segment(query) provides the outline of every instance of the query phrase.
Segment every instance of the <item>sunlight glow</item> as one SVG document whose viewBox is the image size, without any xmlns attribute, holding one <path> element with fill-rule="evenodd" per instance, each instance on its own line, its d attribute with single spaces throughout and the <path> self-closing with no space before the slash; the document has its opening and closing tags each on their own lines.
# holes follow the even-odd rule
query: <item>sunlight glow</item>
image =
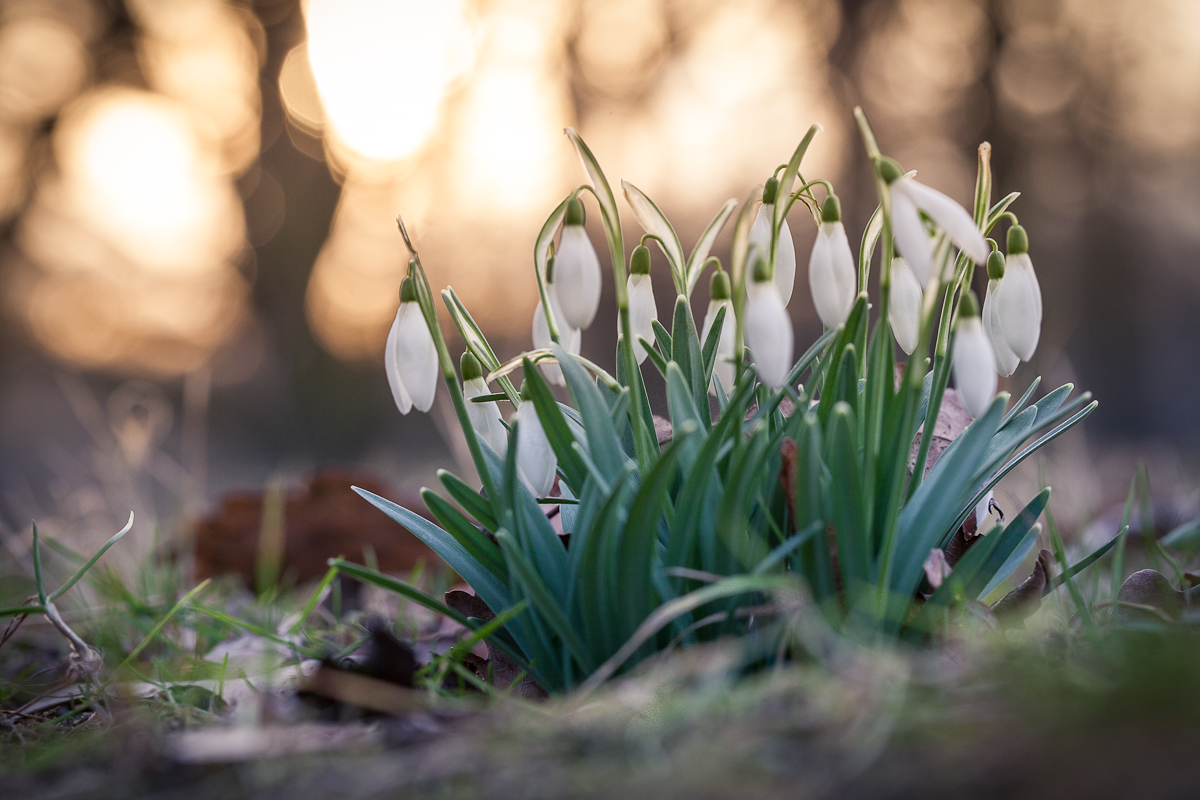
<svg viewBox="0 0 1200 800">
<path fill-rule="evenodd" d="M 469 64 L 471 47 L 460 2 L 425 2 L 421 0 L 310 0 L 305 7 L 309 58 L 322 102 L 336 138 L 354 153 L 371 160 L 388 161 L 408 156 L 420 148 L 436 125 L 440 106 L 451 82 Z"/>
</svg>

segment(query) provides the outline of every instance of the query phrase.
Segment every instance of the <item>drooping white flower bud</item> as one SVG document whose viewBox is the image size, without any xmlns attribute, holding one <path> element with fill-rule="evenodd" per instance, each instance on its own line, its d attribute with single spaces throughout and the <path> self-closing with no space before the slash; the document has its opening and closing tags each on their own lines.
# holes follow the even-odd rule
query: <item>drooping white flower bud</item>
<svg viewBox="0 0 1200 800">
<path fill-rule="evenodd" d="M 523 385 L 521 394 L 524 401 L 512 420 L 516 427 L 516 457 L 520 479 L 536 497 L 548 496 L 554 485 L 557 463 L 556 456 L 549 442 L 529 394 Z"/>
<path fill-rule="evenodd" d="M 746 301 L 744 309 L 744 327 L 746 343 L 752 352 L 756 368 L 763 383 L 775 389 L 782 388 L 792 365 L 793 341 L 793 330 L 791 321 L 776 285 L 770 278 L 766 262 L 760 257 L 756 261 L 752 274 L 746 285 Z"/>
<path fill-rule="evenodd" d="M 630 273 L 627 279 L 627 294 L 629 306 L 630 324 L 635 356 L 640 365 L 648 354 L 638 338 L 651 342 L 655 341 L 652 322 L 657 320 L 657 311 L 649 272 L 650 262 L 649 250 L 640 244 L 632 253 L 630 265 Z"/>
<path fill-rule="evenodd" d="M 559 332 L 561 344 L 569 353 L 578 355 L 581 350 L 581 332 L 567 324 L 557 297 L 557 285 L 554 280 L 556 259 L 552 257 L 548 261 L 546 269 L 546 291 L 552 314 Z M 539 302 L 535 309 L 532 326 L 532 341 L 535 349 L 548 349 L 552 342 L 545 316 L 543 305 Z M 559 366 L 555 364 L 545 364 L 540 366 L 547 381 L 565 387 L 565 379 Z"/>
<path fill-rule="evenodd" d="M 893 234 L 900 251 L 923 286 L 932 272 L 932 252 L 928 235 L 918 211 L 922 211 L 944 230 L 951 241 L 976 263 L 983 263 L 988 257 L 989 249 L 971 214 L 956 202 L 944 194 L 907 177 L 896 162 L 885 158 L 880 163 L 880 172 L 890 186 Z"/>
<path fill-rule="evenodd" d="M 981 534 L 985 532 L 984 524 L 988 520 L 994 498 L 993 492 L 989 490 L 976 506 L 973 512 L 976 528 L 976 533 Z"/>
<path fill-rule="evenodd" d="M 896 340 L 905 353 L 911 355 L 918 345 L 919 330 L 923 296 L 923 289 L 906 260 L 902 257 L 894 257 L 891 266 L 891 291 L 889 300 L 888 319 Z"/>
<path fill-rule="evenodd" d="M 734 311 L 731 296 L 731 288 L 728 273 L 720 271 L 713 274 L 710 285 L 710 302 L 703 323 L 700 339 L 702 345 L 707 341 L 720 308 L 726 309 L 717 344 L 711 393 L 715 394 L 715 384 L 718 380 L 727 395 L 732 391 L 735 377 L 734 369 L 735 329 Z"/>
<path fill-rule="evenodd" d="M 959 397 L 968 412 L 975 418 L 983 416 L 988 410 L 996 394 L 997 382 L 994 352 L 982 327 L 977 301 L 973 293 L 968 290 L 962 297 L 959 308 L 953 354 L 952 369 Z"/>
<path fill-rule="evenodd" d="M 601 272 L 597 256 L 584 227 L 584 206 L 578 199 L 573 199 L 568 206 L 556 258 L 558 297 L 567 325 L 580 330 L 588 328 L 593 322 L 600 302 Z"/>
<path fill-rule="evenodd" d="M 835 195 L 830 195 L 825 201 L 822 211 L 822 219 L 810 258 L 809 269 L 810 289 L 819 318 L 827 328 L 834 329 L 842 325 L 848 316 L 857 294 L 857 273 L 853 257 L 841 219 L 840 203 Z"/>
<path fill-rule="evenodd" d="M 993 252 L 989 257 L 987 264 L 989 279 L 982 311 L 982 324 L 992 346 L 995 355 L 996 369 L 999 376 L 1007 377 L 1013 374 L 1019 365 L 1020 359 L 1012 350 L 1005 337 L 1000 325 L 997 299 L 998 291 L 1004 280 L 1005 272 L 1004 256 L 998 252 Z"/>
<path fill-rule="evenodd" d="M 388 335 L 386 344 L 385 367 L 395 402 L 402 414 L 407 414 L 413 406 L 424 413 L 432 406 L 436 391 L 439 370 L 437 350 L 416 297 L 416 290 L 411 277 L 406 277 L 401 287 L 401 303 Z"/>
<path fill-rule="evenodd" d="M 1012 351 L 1023 361 L 1029 361 L 1035 352 L 1039 340 L 1042 317 L 1042 300 L 1039 283 L 1028 253 L 1028 238 L 1023 228 L 1017 224 L 1009 228 L 1004 276 L 997 287 L 996 308 L 997 323 Z"/>
<path fill-rule="evenodd" d="M 789 301 L 793 292 L 796 267 L 796 257 L 794 244 L 787 221 L 784 219 L 781 226 L 775 267 L 774 282 L 785 307 Z M 772 177 L 767 180 L 763 193 L 763 202 L 758 211 L 749 234 L 749 242 L 751 247 L 757 246 L 764 259 L 769 258 L 772 225 L 778 188 L 777 178 Z"/>
<path fill-rule="evenodd" d="M 474 399 L 491 393 L 484 381 L 482 367 L 478 360 L 468 351 L 464 351 L 460 361 L 460 369 L 462 377 L 468 417 L 479 438 L 488 443 L 496 453 L 503 458 L 507 450 L 508 434 L 503 424 L 497 403 L 493 400 L 476 403 Z"/>
</svg>

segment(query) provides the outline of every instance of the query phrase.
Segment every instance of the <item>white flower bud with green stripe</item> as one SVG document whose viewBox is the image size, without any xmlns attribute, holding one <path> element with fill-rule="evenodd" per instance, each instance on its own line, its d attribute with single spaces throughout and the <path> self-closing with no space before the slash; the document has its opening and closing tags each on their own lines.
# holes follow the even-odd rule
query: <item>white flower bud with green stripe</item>
<svg viewBox="0 0 1200 800">
<path fill-rule="evenodd" d="M 1028 253 L 1028 236 L 1020 225 L 1013 225 L 1008 232 L 1004 274 L 997 287 L 996 312 L 997 322 L 1011 350 L 1023 361 L 1029 361 L 1035 353 L 1040 336 L 1042 317 L 1042 298 L 1039 283 Z"/>
<path fill-rule="evenodd" d="M 567 325 L 580 330 L 586 329 L 592 324 L 599 306 L 601 287 L 601 272 L 598 258 L 584 227 L 585 217 L 583 203 L 576 198 L 569 202 L 556 256 L 558 297 Z"/>
<path fill-rule="evenodd" d="M 1004 335 L 999 319 L 997 297 L 1005 275 L 1005 258 L 1000 252 L 994 250 L 989 257 L 987 264 L 989 279 L 982 311 L 982 324 L 993 348 L 998 376 L 1007 377 L 1013 374 L 1019 365 L 1020 359 L 1013 351 Z"/>
<path fill-rule="evenodd" d="M 700 339 L 702 345 L 707 341 L 720 309 L 725 308 L 725 314 L 717 344 L 711 387 L 719 381 L 727 396 L 732 390 L 735 378 L 734 364 L 736 327 L 731 296 L 731 285 L 728 273 L 721 271 L 713 273 L 710 285 L 710 302 L 703 323 Z M 715 388 L 709 390 L 715 394 Z"/>
<path fill-rule="evenodd" d="M 966 410 L 975 418 L 982 417 L 988 410 L 997 392 L 997 376 L 993 350 L 983 329 L 979 315 L 978 302 L 973 292 L 967 290 L 960 300 L 955 328 L 955 337 L 952 361 L 952 369 L 959 398 Z"/>
<path fill-rule="evenodd" d="M 578 355 L 581 350 L 581 333 L 578 329 L 568 326 L 558 300 L 557 285 L 554 279 L 556 258 L 550 257 L 547 262 L 545 278 L 547 296 L 562 346 L 570 353 Z M 546 319 L 543 305 L 540 301 L 535 308 L 532 326 L 532 341 L 535 349 L 548 349 L 551 345 L 552 341 Z M 547 380 L 557 385 L 565 386 L 565 379 L 559 366 L 555 364 L 545 364 L 540 367 Z"/>
<path fill-rule="evenodd" d="M 891 198 L 891 218 L 894 240 L 923 287 L 932 273 L 932 250 L 928 234 L 920 217 L 922 211 L 939 226 L 956 246 L 977 264 L 985 263 L 989 249 L 971 214 L 956 202 L 944 194 L 904 175 L 903 171 L 893 159 L 883 158 L 880 162 L 880 173 L 889 186 Z"/>
<path fill-rule="evenodd" d="M 548 496 L 553 487 L 556 474 L 557 460 L 537 413 L 526 386 L 522 386 L 521 395 L 524 402 L 512 419 L 516 429 L 516 457 L 520 479 L 536 497 Z"/>
<path fill-rule="evenodd" d="M 761 381 L 776 389 L 783 387 L 792 364 L 793 342 L 793 328 L 784 303 L 776 285 L 771 279 L 768 266 L 760 254 L 754 260 L 754 267 L 746 284 L 746 301 L 744 309 L 744 328 L 746 344 L 750 349 Z"/>
<path fill-rule="evenodd" d="M 476 357 L 469 351 L 464 351 L 460 361 L 460 368 L 468 417 L 479 438 L 487 443 L 502 458 L 506 453 L 508 441 L 508 433 L 502 421 L 497 402 L 493 400 L 475 403 L 473 399 L 491 394 L 484 380 L 482 366 Z"/>
<path fill-rule="evenodd" d="M 888 320 L 897 342 L 905 353 L 911 355 L 917 346 L 923 298 L 923 289 L 906 260 L 902 257 L 894 257 L 891 266 L 891 284 L 888 312 Z"/>
<path fill-rule="evenodd" d="M 634 353 L 640 365 L 647 356 L 646 350 L 639 339 L 644 339 L 648 342 L 655 342 L 652 322 L 657 320 L 657 312 L 650 275 L 650 252 L 644 245 L 638 245 L 631 254 L 630 271 L 627 281 L 627 292 L 631 332 L 634 339 Z"/>
<path fill-rule="evenodd" d="M 844 323 L 850 312 L 857 294 L 857 272 L 854 259 L 841 219 L 840 201 L 832 194 L 825 200 L 822 210 L 822 219 L 809 261 L 809 281 L 813 299 L 818 315 L 825 327 L 835 329 Z"/>
<path fill-rule="evenodd" d="M 784 219 L 780 229 L 774 277 L 774 283 L 785 306 L 789 303 L 793 292 L 796 267 L 796 257 L 794 244 L 787 221 Z M 749 234 L 750 247 L 757 245 L 764 259 L 769 258 L 773 217 L 778 191 L 778 180 L 772 176 L 766 182 L 763 192 L 763 203 L 759 208 Z M 788 198 L 781 198 L 785 203 Z"/>
<path fill-rule="evenodd" d="M 407 414 L 413 406 L 425 413 L 431 408 L 435 396 L 439 374 L 437 349 L 417 299 L 416 288 L 412 277 L 405 277 L 401 287 L 401 303 L 388 335 L 385 347 L 385 369 L 394 400 L 402 414 Z"/>
</svg>

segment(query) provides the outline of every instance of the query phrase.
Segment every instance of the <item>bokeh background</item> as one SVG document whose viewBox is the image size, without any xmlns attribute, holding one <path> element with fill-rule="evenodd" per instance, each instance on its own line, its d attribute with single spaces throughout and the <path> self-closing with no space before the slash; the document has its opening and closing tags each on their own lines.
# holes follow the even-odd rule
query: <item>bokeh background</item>
<svg viewBox="0 0 1200 800">
<path fill-rule="evenodd" d="M 204 511 L 226 490 L 285 480 L 330 463 L 363 465 L 398 485 L 414 485 L 459 459 L 446 407 L 402 418 L 391 403 L 380 358 L 406 258 L 392 219 L 403 213 L 435 285 L 454 285 L 504 357 L 527 347 L 535 294 L 531 242 L 548 212 L 582 177 L 562 128 L 578 128 L 614 182 L 627 177 L 654 198 L 675 223 L 686 249 L 726 198 L 741 198 L 784 160 L 812 121 L 823 125 L 804 170 L 836 182 L 853 240 L 876 203 L 850 110 L 863 105 L 886 152 L 965 204 L 971 196 L 977 143 L 993 143 L 997 197 L 1016 189 L 1046 301 L 1040 352 L 1010 382 L 1020 390 L 1037 374 L 1094 391 L 1101 408 L 1054 451 L 1047 469 L 1076 524 L 1120 495 L 1137 458 L 1148 458 L 1157 483 L 1185 496 L 1195 485 L 1200 386 L 1200 5 L 1192 0 L 332 0 L 4 0 L 0 16 L 0 527 L 15 532 L 35 517 L 72 524 L 102 539 L 132 507 L 166 528 Z M 584 337 L 584 354 L 610 365 L 615 327 L 610 284 L 598 322 Z M 798 290 L 790 306 L 800 347 L 820 331 L 807 291 Z M 816 233 L 797 207 L 792 220 L 801 265 Z M 666 271 L 659 272 L 660 309 L 670 308 Z"/>
</svg>

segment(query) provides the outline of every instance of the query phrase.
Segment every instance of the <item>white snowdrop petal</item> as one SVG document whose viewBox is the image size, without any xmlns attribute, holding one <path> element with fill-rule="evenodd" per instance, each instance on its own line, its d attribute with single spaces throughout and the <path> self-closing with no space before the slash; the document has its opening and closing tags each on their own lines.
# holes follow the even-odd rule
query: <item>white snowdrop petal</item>
<svg viewBox="0 0 1200 800">
<path fill-rule="evenodd" d="M 1019 365 L 1020 359 L 1012 350 L 1007 341 L 1000 326 L 997 311 L 997 293 L 1000 286 L 1008 278 L 1007 274 L 1004 278 L 989 281 L 982 312 L 982 324 L 994 351 L 998 376 L 1007 377 L 1013 374 Z"/>
<path fill-rule="evenodd" d="M 788 223 L 785 218 L 781 225 L 776 262 L 774 281 L 782 301 L 785 306 L 789 303 L 794 290 L 794 284 L 796 269 L 796 258 L 795 247 Z"/>
<path fill-rule="evenodd" d="M 535 309 L 532 327 L 532 341 L 535 349 L 544 349 L 549 348 L 552 342 L 546 320 L 543 305 L 539 302 Z M 558 385 L 565 385 L 565 381 L 560 368 L 555 364 L 542 364 L 540 367 L 545 378 L 551 383 Z M 562 336 L 562 331 L 560 331 L 560 339 Z"/>
<path fill-rule="evenodd" d="M 978 316 L 959 320 L 955 341 L 952 367 L 958 394 L 968 412 L 975 418 L 983 416 L 988 410 L 996 394 L 997 382 L 994 355 Z"/>
<path fill-rule="evenodd" d="M 627 280 L 627 287 L 631 332 L 634 338 L 634 351 L 639 364 L 643 362 L 647 356 L 646 348 L 638 341 L 639 337 L 649 342 L 655 342 L 652 322 L 658 319 L 650 275 L 630 274 Z"/>
<path fill-rule="evenodd" d="M 703 323 L 700 341 L 702 345 L 706 342 L 721 308 L 725 308 L 726 312 L 718 338 L 713 373 L 713 384 L 719 381 L 726 394 L 732 391 L 735 376 L 733 363 L 735 336 L 735 323 L 733 306 L 731 300 L 710 300 Z M 715 388 L 710 388 L 711 393 L 715 394 Z"/>
<path fill-rule="evenodd" d="M 774 281 L 785 307 L 793 294 L 796 268 L 796 256 L 794 242 L 787 222 L 785 219 L 781 225 L 776 262 Z M 774 204 L 763 204 L 759 208 L 749 235 L 749 241 L 752 246 L 757 245 L 764 259 L 769 258 L 771 237 L 771 228 L 774 215 Z"/>
<path fill-rule="evenodd" d="M 580 225 L 568 225 L 563 228 L 554 266 L 556 294 L 566 322 L 572 328 L 586 329 L 594 320 L 600 302 L 601 274 L 598 258 L 584 227 Z"/>
<path fill-rule="evenodd" d="M 432 405 L 436 391 L 439 372 L 437 350 L 418 303 L 406 302 L 400 306 L 396 342 L 397 364 L 399 376 L 415 407 L 422 412 L 427 412 Z"/>
<path fill-rule="evenodd" d="M 932 254 L 928 235 L 918 213 L 917 208 L 902 188 L 903 179 L 892 184 L 892 219 L 893 235 L 900 252 L 907 262 L 921 286 L 926 285 L 930 276 Z"/>
<path fill-rule="evenodd" d="M 472 426 L 479 437 L 488 443 L 502 458 L 505 454 L 507 446 L 507 432 L 502 423 L 498 406 L 495 401 L 480 403 L 471 402 L 473 398 L 479 397 L 491 393 L 482 378 L 474 378 L 464 382 L 464 394 L 468 416 Z"/>
<path fill-rule="evenodd" d="M 842 222 L 829 222 L 821 224 L 814 244 L 809 267 L 810 290 L 819 316 L 825 326 L 831 329 L 836 328 L 844 323 L 853 304 L 857 281 L 856 269 Z"/>
<path fill-rule="evenodd" d="M 793 338 L 792 324 L 786 309 L 773 283 L 753 283 L 748 286 L 748 293 L 745 311 L 745 331 L 746 343 L 750 347 L 761 381 L 776 389 L 783 387 L 792 364 Z"/>
<path fill-rule="evenodd" d="M 906 354 L 911 355 L 918 345 L 920 317 L 923 295 L 922 287 L 905 259 L 898 257 L 892 261 L 891 280 L 891 293 L 889 301 L 888 319 L 898 344 Z"/>
<path fill-rule="evenodd" d="M 941 227 L 958 247 L 975 262 L 981 264 L 985 262 L 990 252 L 990 248 L 976 225 L 972 216 L 965 208 L 943 193 L 908 177 L 898 182 L 904 184 L 904 190 L 916 206 L 922 210 Z"/>
<path fill-rule="evenodd" d="M 994 497 L 993 493 L 990 489 L 976 506 L 974 513 L 977 533 L 982 533 L 984 523 L 990 515 L 990 505 Z"/>
<path fill-rule="evenodd" d="M 399 333 L 400 315 L 399 308 L 389 331 L 385 346 L 385 370 L 388 381 L 395 403 L 402 414 L 410 413 L 412 406 L 412 400 L 401 379 L 398 364 L 397 341 Z"/>
<path fill-rule="evenodd" d="M 1030 361 L 1039 342 L 1042 317 L 1042 304 L 1040 288 L 1028 254 L 1017 254 L 1006 257 L 1006 270 L 997 294 L 997 321 L 1010 348 L 1021 360 Z"/>
<path fill-rule="evenodd" d="M 517 461 L 521 479 L 534 495 L 540 497 L 547 496 L 553 487 L 557 464 L 555 455 L 534 408 L 532 403 L 528 402 L 522 405 L 516 416 L 516 435 Z"/>
</svg>

